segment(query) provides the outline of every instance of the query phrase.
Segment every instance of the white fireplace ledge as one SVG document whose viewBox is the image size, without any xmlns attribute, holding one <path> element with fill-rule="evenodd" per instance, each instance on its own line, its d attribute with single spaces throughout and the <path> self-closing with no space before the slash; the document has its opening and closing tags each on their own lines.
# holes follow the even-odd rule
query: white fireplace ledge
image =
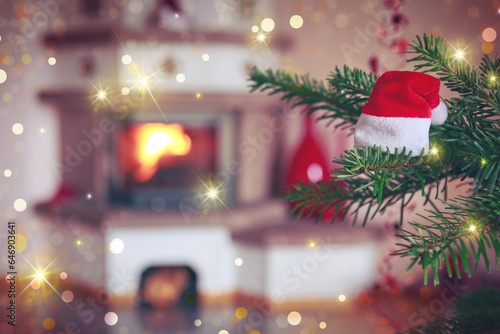
<svg viewBox="0 0 500 334">
<path fill-rule="evenodd" d="M 141 211 L 125 209 L 115 210 L 108 211 L 107 221 L 118 221 L 121 228 L 134 227 L 191 226 L 223 226 L 228 227 L 232 230 L 241 230 L 253 227 L 275 225 L 283 224 L 289 216 L 290 209 L 288 203 L 277 199 L 273 199 L 254 204 L 242 205 L 227 208 L 223 206 L 215 209 L 205 210 L 197 210 L 189 206 L 181 206 L 179 209 L 157 213 L 149 211 Z"/>
</svg>

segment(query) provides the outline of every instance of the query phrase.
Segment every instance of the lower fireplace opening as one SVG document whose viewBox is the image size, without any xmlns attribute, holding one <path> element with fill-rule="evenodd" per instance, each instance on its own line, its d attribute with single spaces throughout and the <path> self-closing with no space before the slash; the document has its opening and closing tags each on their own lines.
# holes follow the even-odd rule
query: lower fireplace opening
<svg viewBox="0 0 500 334">
<path fill-rule="evenodd" d="M 149 309 L 162 311 L 175 310 L 185 310 L 192 311 L 196 310 L 198 305 L 197 282 L 197 275 L 189 266 L 153 266 L 146 269 L 141 276 L 139 288 L 139 307 L 144 310 Z"/>
</svg>

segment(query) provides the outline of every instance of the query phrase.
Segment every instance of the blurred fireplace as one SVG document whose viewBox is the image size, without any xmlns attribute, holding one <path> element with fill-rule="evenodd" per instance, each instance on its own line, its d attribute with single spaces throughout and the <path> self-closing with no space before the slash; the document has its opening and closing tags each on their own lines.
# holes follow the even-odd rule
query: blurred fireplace
<svg viewBox="0 0 500 334">
<path fill-rule="evenodd" d="M 194 198 L 202 185 L 210 180 L 217 182 L 217 174 L 235 155 L 235 113 L 215 113 L 211 112 L 199 113 L 191 111 L 183 114 L 179 113 L 168 117 L 168 123 L 150 113 L 135 114 L 121 122 L 111 138 L 110 149 L 109 196 L 110 204 L 132 206 L 138 208 L 152 209 L 159 212 L 165 209 L 177 208 L 182 198 Z M 229 180 L 225 180 L 224 188 L 227 198 L 234 198 L 226 193 L 235 191 L 235 184 Z"/>
<path fill-rule="evenodd" d="M 198 312 L 199 297 L 197 290 L 197 275 L 189 266 L 154 266 L 148 268 L 141 274 L 138 297 L 139 297 L 138 310 L 139 320 L 148 328 L 156 333 L 165 332 L 166 328 L 178 331 L 191 327 L 195 320 L 199 317 Z"/>
<path fill-rule="evenodd" d="M 139 307 L 144 308 L 149 308 L 159 310 L 175 309 L 182 308 L 193 310 L 197 308 L 198 304 L 197 287 L 197 278 L 196 274 L 190 267 L 184 266 L 155 266 L 148 268 L 142 273 L 139 286 Z"/>
</svg>

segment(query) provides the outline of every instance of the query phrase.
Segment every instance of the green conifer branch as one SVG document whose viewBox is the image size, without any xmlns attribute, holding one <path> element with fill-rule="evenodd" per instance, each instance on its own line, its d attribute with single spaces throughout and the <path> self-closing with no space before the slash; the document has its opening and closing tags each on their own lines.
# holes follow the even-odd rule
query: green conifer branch
<svg viewBox="0 0 500 334">
<path fill-rule="evenodd" d="M 451 316 L 447 318 L 433 320 L 426 324 L 409 330 L 404 332 L 404 334 L 437 334 L 496 333 L 500 333 L 500 317 L 497 316 L 500 314 L 500 291 L 488 289 L 484 290 L 480 289 L 457 297 L 455 304 L 455 310 Z"/>
<path fill-rule="evenodd" d="M 251 71 L 249 80 L 253 82 L 250 86 L 252 92 L 257 90 L 262 91 L 268 91 L 269 95 L 280 93 L 284 94 L 281 99 L 293 103 L 291 107 L 303 106 L 309 115 L 317 111 L 324 112 L 318 119 L 327 119 L 333 122 L 337 121 L 334 128 L 349 128 L 352 132 L 362 109 L 367 100 L 376 78 L 374 75 L 369 75 L 359 70 L 352 71 L 345 66 L 344 73 L 337 68 L 335 72 L 331 74 L 333 78 L 339 79 L 342 84 L 342 88 L 337 87 L 327 86 L 323 83 L 316 80 L 311 80 L 308 75 L 299 77 L 280 70 L 274 72 L 269 69 L 264 72 L 255 67 Z"/>
</svg>

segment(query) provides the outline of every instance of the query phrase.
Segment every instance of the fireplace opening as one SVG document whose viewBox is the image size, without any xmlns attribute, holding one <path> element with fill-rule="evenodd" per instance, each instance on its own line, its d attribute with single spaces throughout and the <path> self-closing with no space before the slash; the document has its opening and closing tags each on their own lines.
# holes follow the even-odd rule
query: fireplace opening
<svg viewBox="0 0 500 334">
<path fill-rule="evenodd" d="M 237 112 L 218 112 L 203 110 L 204 111 L 177 112 L 170 115 L 167 123 L 157 117 L 156 113 L 138 112 L 117 123 L 116 128 L 109 138 L 108 191 L 109 204 L 156 211 L 177 210 L 183 201 L 198 198 L 202 186 L 217 178 L 217 175 L 235 160 L 236 150 L 235 144 L 236 138 Z M 236 184 L 234 174 L 225 178 L 223 187 L 228 200 L 224 204 L 231 205 L 230 201 L 234 196 Z"/>
<path fill-rule="evenodd" d="M 142 309 L 149 309 L 165 311 L 174 309 L 178 310 L 182 309 L 187 310 L 196 310 L 198 305 L 197 284 L 197 275 L 189 266 L 155 266 L 147 268 L 141 275 L 139 287 L 139 307 Z"/>
<path fill-rule="evenodd" d="M 192 185 L 193 173 L 202 174 L 213 173 L 215 169 L 216 153 L 216 130 L 214 126 L 209 124 L 199 125 L 194 125 L 174 123 L 169 124 L 161 123 L 142 123 L 131 125 L 121 132 L 117 144 L 118 161 L 119 169 L 125 174 L 125 184 L 128 189 L 167 189 L 187 187 Z"/>
</svg>

